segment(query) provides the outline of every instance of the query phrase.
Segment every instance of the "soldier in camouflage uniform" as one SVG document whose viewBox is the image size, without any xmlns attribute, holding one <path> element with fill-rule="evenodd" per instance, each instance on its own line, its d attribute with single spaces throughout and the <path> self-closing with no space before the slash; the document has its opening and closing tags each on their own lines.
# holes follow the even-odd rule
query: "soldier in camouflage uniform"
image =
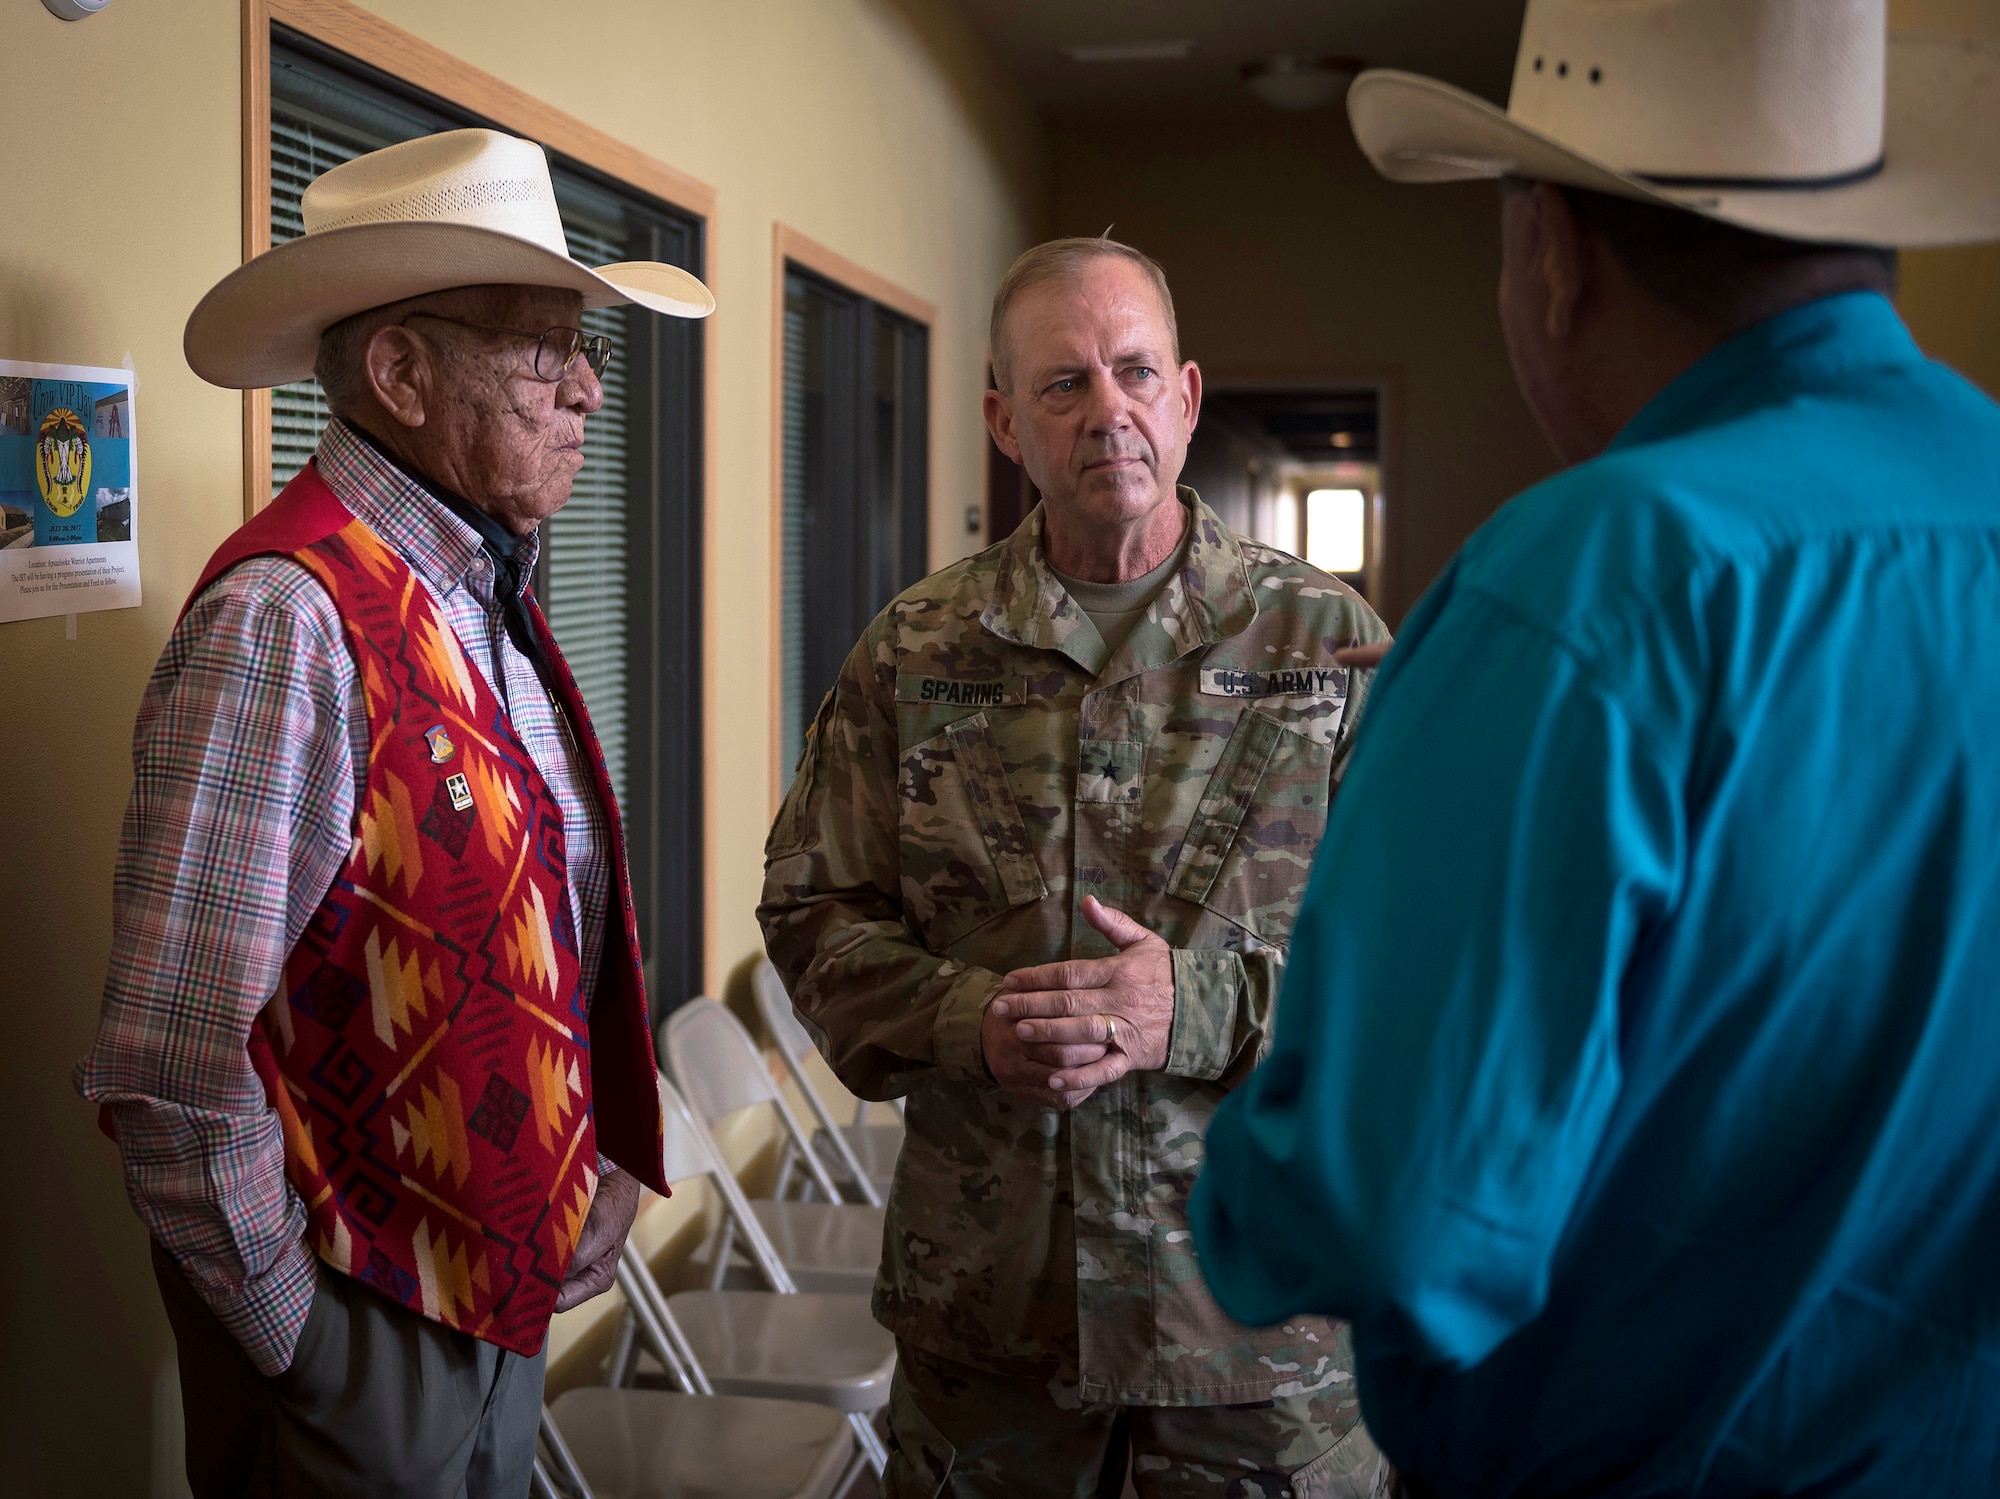
<svg viewBox="0 0 2000 1499">
<path fill-rule="evenodd" d="M 821 709 L 769 842 L 761 921 L 769 952 L 830 1066 L 862 1098 L 906 1097 L 908 1134 L 892 1189 L 875 1313 L 900 1339 L 888 1492 L 897 1496 L 1093 1495 L 1127 1469 L 1140 1495 L 1307 1496 L 1371 1493 L 1380 1463 L 1359 1417 L 1345 1326 L 1309 1318 L 1258 1331 L 1230 1322 L 1203 1287 L 1184 1216 L 1211 1111 L 1264 1054 L 1290 930 L 1360 709 L 1367 674 L 1334 660 L 1337 649 L 1388 633 L 1358 595 L 1295 557 L 1235 535 L 1177 478 L 1199 400 L 1199 371 L 1179 363 L 1165 283 L 1149 260 L 1105 240 L 1031 250 L 996 297 L 991 425 L 1046 497 L 1012 538 L 914 585 L 870 624 Z M 1119 577 L 1158 573 L 1158 591 L 1122 640 L 1108 640 L 1057 569 L 1082 555 Z"/>
</svg>

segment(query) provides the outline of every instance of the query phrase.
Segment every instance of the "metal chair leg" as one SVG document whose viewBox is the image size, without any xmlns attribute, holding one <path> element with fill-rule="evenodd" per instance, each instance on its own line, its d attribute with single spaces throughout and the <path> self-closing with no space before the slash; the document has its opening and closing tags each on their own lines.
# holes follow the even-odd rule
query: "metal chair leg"
<svg viewBox="0 0 2000 1499">
<path fill-rule="evenodd" d="M 834 1499 L 844 1499 L 862 1475 L 870 1470 L 870 1462 L 868 1454 L 858 1451 L 851 1457 L 832 1491 Z"/>
<path fill-rule="evenodd" d="M 630 1385 L 636 1363 L 638 1330 L 636 1316 L 628 1306 L 622 1317 L 619 1339 L 607 1368 L 607 1384 L 613 1388 L 624 1388 Z"/>
<path fill-rule="evenodd" d="M 878 1433 L 874 1429 L 869 1413 L 853 1412 L 846 1417 L 856 1436 L 858 1445 L 876 1475 L 880 1477 L 886 1469 L 887 1452 Z"/>
<path fill-rule="evenodd" d="M 595 1499 L 582 1472 L 545 1404 L 540 1417 L 540 1438 L 549 1450 L 563 1476 L 562 1489 L 575 1499 Z M 560 1499 L 550 1475 L 546 1472 L 538 1458 L 534 1471 L 535 1478 L 548 1487 L 555 1499 Z"/>
<path fill-rule="evenodd" d="M 719 1290 L 724 1288 L 730 1257 L 733 1252 L 736 1229 L 733 1218 L 725 1214 L 715 1240 L 708 1289 Z"/>
</svg>

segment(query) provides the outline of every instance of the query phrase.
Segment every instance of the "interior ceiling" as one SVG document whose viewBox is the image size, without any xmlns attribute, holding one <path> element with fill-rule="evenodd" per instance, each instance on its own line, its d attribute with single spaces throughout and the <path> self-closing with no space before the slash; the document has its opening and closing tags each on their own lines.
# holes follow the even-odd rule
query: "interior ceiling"
<svg viewBox="0 0 2000 1499">
<path fill-rule="evenodd" d="M 1374 392 L 1232 392 L 1212 393 L 1202 402 L 1202 425 L 1218 424 L 1231 428 L 1241 440 L 1267 458 L 1323 464 L 1342 460 L 1376 461 L 1378 457 L 1378 401 Z"/>
<path fill-rule="evenodd" d="M 1099 117 L 1150 105 L 1208 117 L 1251 114 L 1271 108 L 1252 96 L 1238 77 L 1242 63 L 1279 54 L 1356 56 L 1370 66 L 1399 68 L 1435 76 L 1504 104 L 1525 0 L 955 0 L 1048 122 Z M 1082 63 L 1067 57 L 1065 48 L 1190 42 L 1185 59 Z"/>
</svg>

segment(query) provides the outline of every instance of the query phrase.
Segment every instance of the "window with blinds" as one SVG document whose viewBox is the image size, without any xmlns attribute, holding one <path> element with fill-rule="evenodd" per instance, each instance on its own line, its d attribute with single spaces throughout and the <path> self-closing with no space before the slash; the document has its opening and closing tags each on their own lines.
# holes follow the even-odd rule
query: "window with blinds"
<svg viewBox="0 0 2000 1499">
<path fill-rule="evenodd" d="M 817 706 L 861 632 L 893 596 L 927 572 L 928 328 L 830 281 L 788 263 L 785 281 L 782 445 L 781 750 L 787 769 L 795 762 Z"/>
<path fill-rule="evenodd" d="M 274 90 L 271 113 L 271 241 L 274 246 L 303 235 L 301 200 L 305 188 L 314 178 L 334 166 L 386 144 L 425 132 L 417 129 L 385 137 L 365 129 L 342 129 L 314 108 L 312 95 L 326 90 L 294 87 L 281 99 Z M 316 380 L 274 388 L 272 397 L 271 493 L 274 497 L 310 459 L 331 412 Z M 274 76 L 284 65 L 274 58 Z M 306 74 L 297 83 L 316 81 Z"/>
<path fill-rule="evenodd" d="M 601 378 L 603 407 L 587 419 L 584 461 L 567 503 L 546 528 L 542 586 L 548 620 L 588 704 L 621 805 L 629 799 L 629 724 L 631 705 L 629 577 L 627 562 L 630 504 L 630 369 L 615 356 Z M 591 193 L 580 183 L 564 183 L 557 194 L 571 257 L 595 267 L 635 258 L 621 205 L 607 194 Z M 581 319 L 585 332 L 609 335 L 616 350 L 628 353 L 624 309 L 585 310 Z"/>
<path fill-rule="evenodd" d="M 627 826 L 642 929 L 658 1010 L 668 1009 L 700 989 L 700 861 L 699 648 L 700 582 L 699 326 L 620 308 L 584 312 L 585 331 L 611 336 L 615 355 L 603 379 L 604 405 L 587 419 L 584 462 L 566 506 L 544 526 L 535 590 L 590 711 Z M 273 244 L 302 235 L 301 197 L 313 177 L 362 153 L 434 131 L 487 123 L 295 34 L 274 29 L 270 130 Z M 701 273 L 702 221 L 556 157 L 551 171 L 571 254 L 586 264 L 661 259 Z M 331 414 L 316 381 L 273 390 L 271 483 L 274 496 L 310 458 Z"/>
</svg>

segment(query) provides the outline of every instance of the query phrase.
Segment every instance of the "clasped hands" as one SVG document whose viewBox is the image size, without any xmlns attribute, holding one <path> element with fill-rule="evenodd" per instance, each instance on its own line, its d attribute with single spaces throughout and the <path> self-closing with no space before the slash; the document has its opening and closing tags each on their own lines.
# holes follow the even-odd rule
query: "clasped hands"
<svg viewBox="0 0 2000 1499">
<path fill-rule="evenodd" d="M 1165 1069 L 1175 1011 L 1171 948 L 1164 940 L 1125 914 L 1086 896 L 1082 913 L 1119 950 L 1115 957 L 1058 962 L 1010 971 L 982 1019 L 982 1043 L 987 1067 L 1004 1092 L 1036 1107 L 1069 1108 L 1130 1072 Z M 1341 666 L 1369 670 L 1378 667 L 1393 643 L 1387 640 L 1338 649 L 1334 660 Z"/>
<path fill-rule="evenodd" d="M 1082 908 L 1085 919 L 1120 950 L 1112 957 L 1065 961 L 1012 970 L 984 1014 L 982 1040 L 987 1067 L 1004 1093 L 1037 1107 L 1070 1108 L 1130 1071 L 1162 1071 L 1167 1061 L 1174 1011 L 1172 952 L 1166 941 L 1123 913 L 1086 896 Z"/>
</svg>

